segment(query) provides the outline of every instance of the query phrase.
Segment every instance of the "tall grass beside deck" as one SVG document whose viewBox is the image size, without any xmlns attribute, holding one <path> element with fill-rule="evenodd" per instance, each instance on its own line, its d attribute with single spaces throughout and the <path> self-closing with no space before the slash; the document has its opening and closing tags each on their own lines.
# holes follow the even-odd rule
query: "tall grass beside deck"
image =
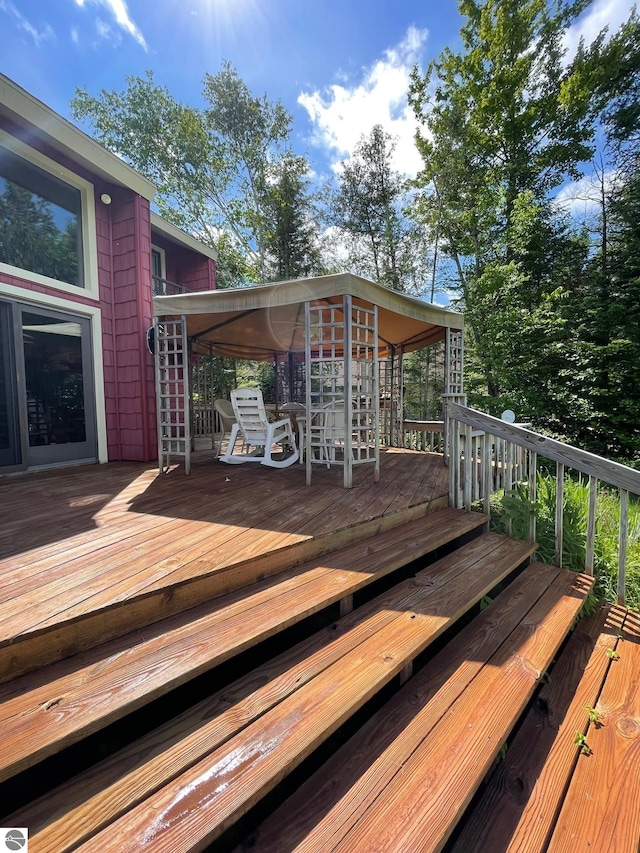
<svg viewBox="0 0 640 853">
<path fill-rule="evenodd" d="M 618 544 L 620 504 L 616 490 L 601 485 L 598 492 L 596 520 L 596 535 L 594 560 L 595 594 L 600 598 L 616 602 L 617 594 Z M 586 534 L 588 514 L 588 483 L 584 480 L 567 478 L 564 485 L 563 538 L 563 566 L 576 571 L 584 571 L 586 551 Z M 491 496 L 491 529 L 503 533 L 507 522 L 511 520 L 511 536 L 518 539 L 528 539 L 530 514 L 528 484 L 519 484 L 514 490 Z M 537 478 L 536 525 L 536 539 L 539 546 L 535 559 L 553 565 L 555 558 L 555 523 L 556 481 L 554 476 L 539 473 Z M 627 607 L 640 612 L 640 500 L 630 495 L 628 543 L 626 574 L 626 593 Z"/>
</svg>

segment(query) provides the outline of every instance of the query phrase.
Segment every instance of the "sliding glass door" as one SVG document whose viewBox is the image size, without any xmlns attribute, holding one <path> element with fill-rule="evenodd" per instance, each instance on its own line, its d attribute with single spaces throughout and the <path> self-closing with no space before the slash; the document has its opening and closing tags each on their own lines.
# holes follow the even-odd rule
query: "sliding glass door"
<svg viewBox="0 0 640 853">
<path fill-rule="evenodd" d="M 7 351 L 3 360 L 4 396 L 6 402 L 6 416 L 0 414 L 0 434 L 4 430 L 7 455 L 0 465 L 42 466 L 64 462 L 95 459 L 97 455 L 90 323 L 89 319 L 16 303 L 11 306 L 13 317 L 13 341 L 1 348 Z M 11 462 L 11 428 L 14 424 L 13 458 Z M 0 437 L 0 449 L 4 441 Z"/>
</svg>

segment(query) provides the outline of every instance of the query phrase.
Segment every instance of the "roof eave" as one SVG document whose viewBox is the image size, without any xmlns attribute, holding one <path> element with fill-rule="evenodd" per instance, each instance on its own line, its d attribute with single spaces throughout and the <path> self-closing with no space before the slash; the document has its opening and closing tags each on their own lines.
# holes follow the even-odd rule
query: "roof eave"
<svg viewBox="0 0 640 853">
<path fill-rule="evenodd" d="M 154 184 L 114 154 L 109 151 L 71 123 L 5 76 L 0 73 L 0 111 L 16 122 L 23 125 L 27 123 L 33 126 L 41 138 L 55 149 L 94 174 L 110 182 L 129 188 L 144 198 L 152 202 L 156 191 Z"/>
<path fill-rule="evenodd" d="M 218 258 L 218 254 L 216 250 L 200 242 L 191 235 L 164 219 L 156 213 L 151 212 L 151 227 L 171 241 L 199 253 L 217 262 Z"/>
</svg>

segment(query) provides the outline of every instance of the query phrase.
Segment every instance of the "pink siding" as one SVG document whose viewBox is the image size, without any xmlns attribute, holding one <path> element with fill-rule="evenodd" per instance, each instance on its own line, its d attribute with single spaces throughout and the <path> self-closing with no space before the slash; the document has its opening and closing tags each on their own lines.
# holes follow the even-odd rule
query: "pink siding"
<svg viewBox="0 0 640 853">
<path fill-rule="evenodd" d="M 146 330 L 152 323 L 150 250 L 151 242 L 149 202 L 130 192 L 120 190 L 113 195 L 110 208 L 112 219 L 113 298 L 113 321 L 103 325 L 104 346 L 112 349 L 112 362 L 109 366 L 108 389 L 113 396 L 108 409 L 111 419 L 108 439 L 110 459 L 149 461 L 156 458 L 155 419 L 155 393 L 153 361 L 146 348 Z"/>
<path fill-rule="evenodd" d="M 215 279 L 215 261 L 184 247 L 178 246 L 154 231 L 152 237 L 153 244 L 165 250 L 166 272 L 166 277 L 168 281 L 178 284 L 186 285 L 190 291 L 214 290 L 216 286 Z"/>
<path fill-rule="evenodd" d="M 165 249 L 168 280 L 187 285 L 190 290 L 215 289 L 215 263 L 207 257 L 173 243 L 156 234 L 152 240 L 149 203 L 132 191 L 106 182 L 57 152 L 39 138 L 39 131 L 33 127 L 20 127 L 6 117 L 0 116 L 0 128 L 94 184 L 98 267 L 98 299 L 80 294 L 71 294 L 23 278 L 0 273 L 0 281 L 30 291 L 64 298 L 67 302 L 101 307 L 102 340 L 108 459 L 114 460 L 151 461 L 157 457 L 154 363 L 146 347 L 146 331 L 152 323 L 151 242 Z M 113 201 L 110 205 L 103 204 L 99 198 L 107 192 Z"/>
</svg>

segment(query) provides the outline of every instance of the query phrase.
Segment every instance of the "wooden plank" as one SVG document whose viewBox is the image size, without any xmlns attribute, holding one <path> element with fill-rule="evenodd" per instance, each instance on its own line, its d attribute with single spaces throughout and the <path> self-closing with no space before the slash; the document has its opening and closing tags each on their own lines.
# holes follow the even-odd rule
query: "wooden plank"
<svg viewBox="0 0 640 853">
<path fill-rule="evenodd" d="M 508 654 L 500 650 L 474 680 L 472 688 L 464 691 L 446 715 L 424 740 L 417 744 L 414 752 L 354 828 L 333 849 L 342 853 L 368 853 L 372 850 L 437 851 L 441 849 L 484 776 L 558 648 L 592 584 L 588 577 L 567 572 L 562 574 L 536 604 L 510 638 Z"/>
<path fill-rule="evenodd" d="M 34 665 L 43 665 L 65 654 L 75 653 L 130 630 L 134 624 L 143 626 L 262 576 L 283 570 L 291 560 L 298 563 L 365 535 L 427 513 L 428 501 L 412 508 L 399 506 L 363 526 L 354 527 L 363 511 L 359 498 L 356 472 L 353 496 L 327 478 L 325 484 L 306 489 L 300 471 L 244 470 L 210 462 L 195 469 L 188 481 L 178 469 L 160 477 L 155 469 L 126 463 L 10 479 L 12 500 L 19 504 L 21 494 L 32 515 L 45 521 L 36 532 L 36 541 L 47 543 L 0 563 L 0 620 L 4 628 L 0 641 L 0 680 L 21 674 L 28 668 L 23 662 L 33 655 Z M 386 464 L 410 471 L 413 454 L 395 451 L 383 455 L 383 479 Z M 273 506 L 254 501 L 247 508 L 246 489 L 261 490 L 282 498 Z M 91 519 L 83 517 L 80 526 L 91 525 L 87 532 L 69 537 L 69 523 L 75 526 L 75 511 L 88 509 Z M 21 522 L 9 537 L 14 552 L 16 539 L 33 544 L 34 534 Z M 441 457 L 420 457 L 433 472 L 443 468 Z M 49 506 L 57 508 L 56 524 L 46 525 Z M 106 509 L 96 498 L 100 493 L 110 503 Z M 7 529 L 6 519 L 0 522 L 0 538 Z M 368 475 L 363 493 L 372 487 Z M 441 501 L 446 490 L 440 485 Z"/>
<path fill-rule="evenodd" d="M 381 621 L 363 620 L 359 624 L 353 617 L 348 620 L 342 619 L 235 682 L 135 743 L 7 818 L 11 825 L 29 826 L 31 846 L 42 853 L 66 853 L 186 770 L 218 746 L 364 641 Z"/>
<path fill-rule="evenodd" d="M 276 580 L 268 579 L 255 585 L 250 595 L 245 589 L 145 629 L 146 641 L 140 631 L 51 666 L 48 680 L 40 673 L 23 676 L 0 689 L 0 719 L 3 723 L 4 742 L 0 746 L 0 778 L 5 778 L 164 693 L 175 686 L 349 594 L 394 567 L 399 567 L 448 537 L 447 530 L 432 519 L 425 532 L 417 522 L 411 528 L 412 537 L 395 529 L 378 537 L 377 542 L 360 543 L 333 557 L 326 566 L 314 564 L 305 571 L 293 569 Z M 466 549 L 472 564 L 484 545 L 473 543 Z M 489 553 L 500 545 L 499 537 L 486 537 L 484 548 Z M 455 576 L 455 570 L 445 559 L 443 577 Z M 468 517 L 465 524 L 474 526 L 478 519 Z M 517 546 L 503 546 L 518 554 Z M 430 574 L 439 574 L 437 565 Z"/>
<path fill-rule="evenodd" d="M 373 618 L 383 620 L 369 638 L 250 726 L 173 782 L 102 831 L 83 847 L 89 849 L 117 850 L 125 843 L 132 849 L 146 844 L 148 850 L 202 849 L 276 784 L 352 714 L 454 621 L 495 582 L 497 565 L 508 573 L 507 564 L 517 558 L 511 542 L 504 541 L 482 565 L 477 563 L 446 585 L 418 584 L 407 590 L 401 607 L 387 608 L 383 597 Z"/>
<path fill-rule="evenodd" d="M 640 615 L 630 612 L 622 630 L 622 640 L 617 647 L 618 659 L 613 660 L 597 706 L 601 725 L 589 725 L 587 741 L 592 753 L 580 757 L 548 848 L 549 853 L 561 853 L 565 851 L 611 851 L 617 853 L 637 853 L 640 831 Z"/>
<path fill-rule="evenodd" d="M 387 526 L 385 522 L 346 530 L 344 535 L 338 532 L 325 542 L 309 539 L 307 548 L 288 549 L 281 556 L 269 555 L 253 564 L 243 563 L 235 570 L 222 565 L 216 574 L 207 571 L 207 565 L 201 566 L 202 576 L 193 584 L 159 588 L 156 597 L 146 594 L 138 602 L 130 595 L 121 606 L 109 608 L 111 589 L 106 592 L 104 601 L 108 609 L 100 608 L 96 596 L 86 603 L 87 616 L 80 608 L 67 610 L 63 618 L 52 616 L 43 627 L 51 625 L 51 629 L 0 649 L 0 678 L 15 677 L 30 669 L 121 635 L 136 627 L 142 627 L 155 621 L 199 604 L 202 600 L 227 593 L 245 584 L 256 582 L 259 576 L 270 576 L 288 565 L 296 566 L 311 552 L 320 554 L 332 548 L 340 547 L 346 539 L 357 543 L 367 536 L 385 533 Z M 446 511 L 439 519 L 429 521 L 427 515 L 416 527 L 406 527 L 406 534 L 409 538 L 418 532 L 425 546 L 425 553 L 456 536 L 461 535 L 477 526 L 477 519 L 458 514 L 454 511 Z M 431 539 L 428 532 L 434 525 L 443 527 Z M 96 608 L 95 616 L 91 614 L 90 604 Z M 347 550 L 345 558 L 352 559 Z"/>
<path fill-rule="evenodd" d="M 278 853 L 282 850 L 328 851 L 357 821 L 415 748 L 415 744 L 427 735 L 507 638 L 535 602 L 558 576 L 560 570 L 546 567 L 540 570 L 529 567 L 460 633 L 324 765 L 318 772 L 263 823 L 244 843 L 243 849 L 255 849 L 265 853 Z"/>
<path fill-rule="evenodd" d="M 522 853 L 544 853 L 565 792 L 578 759 L 575 738 L 577 730 L 586 733 L 588 717 L 585 707 L 595 707 L 610 664 L 606 649 L 615 647 L 626 613 L 622 608 L 604 608 L 591 617 L 582 619 L 552 670 L 550 682 L 545 684 L 508 750 L 507 754 L 493 774 L 471 814 L 465 818 L 463 830 L 457 838 L 451 853 L 483 853 L 501 850 Z"/>
</svg>

